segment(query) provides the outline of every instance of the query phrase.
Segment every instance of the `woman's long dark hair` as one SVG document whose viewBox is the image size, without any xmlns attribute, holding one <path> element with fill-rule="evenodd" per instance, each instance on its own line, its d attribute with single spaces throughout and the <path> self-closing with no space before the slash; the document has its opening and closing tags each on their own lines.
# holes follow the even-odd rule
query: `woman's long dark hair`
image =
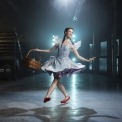
<svg viewBox="0 0 122 122">
<path fill-rule="evenodd" d="M 65 40 L 66 34 L 65 33 L 70 29 L 75 30 L 73 28 L 69 27 L 67 28 L 65 28 L 64 33 L 64 35 L 61 46 L 62 48 L 62 45 Z M 74 44 L 71 39 L 70 37 L 71 44 L 72 42 L 73 46 Z"/>
</svg>

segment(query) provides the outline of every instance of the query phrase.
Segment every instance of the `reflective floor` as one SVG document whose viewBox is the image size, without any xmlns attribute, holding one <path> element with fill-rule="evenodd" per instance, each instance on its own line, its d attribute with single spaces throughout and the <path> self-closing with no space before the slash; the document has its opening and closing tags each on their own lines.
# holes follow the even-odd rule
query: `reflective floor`
<svg viewBox="0 0 122 122">
<path fill-rule="evenodd" d="M 1 81 L 0 84 L 0 122 L 122 122 L 122 89 L 121 85 L 114 82 L 113 82 L 111 78 L 103 75 L 87 74 L 88 73 L 78 74 L 73 75 L 70 77 L 65 77 L 61 79 L 61 81 L 67 90 L 71 98 L 66 104 L 61 104 L 60 101 L 64 98 L 63 94 L 58 90 L 60 89 L 56 89 L 51 96 L 52 100 L 46 103 L 43 103 L 43 99 L 53 79 L 54 78 L 45 73 L 41 73 L 41 74 L 31 76 L 31 77 L 22 78 L 16 81 Z"/>
</svg>

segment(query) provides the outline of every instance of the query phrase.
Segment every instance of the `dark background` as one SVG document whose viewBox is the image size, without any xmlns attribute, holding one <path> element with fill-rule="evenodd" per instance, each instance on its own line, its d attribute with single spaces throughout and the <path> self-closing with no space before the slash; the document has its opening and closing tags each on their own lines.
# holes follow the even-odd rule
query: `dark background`
<svg viewBox="0 0 122 122">
<path fill-rule="evenodd" d="M 80 49 L 78 49 L 80 55 L 86 58 L 90 57 L 95 56 L 97 57 L 96 61 L 90 64 L 82 62 L 84 64 L 86 64 L 87 68 L 85 72 L 92 72 L 107 75 L 112 77 L 115 79 L 121 78 L 122 74 L 122 55 L 121 51 L 122 47 L 122 17 L 121 10 L 122 12 L 121 4 L 121 0 L 71 0 L 70 2 L 67 0 L 25 0 L 0 0 L 0 33 L 12 32 L 16 32 L 16 37 L 20 44 L 21 49 L 17 49 L 18 47 L 18 43 L 16 44 L 16 50 L 15 58 L 13 61 L 14 63 L 12 64 L 10 59 L 4 58 L 0 59 L 0 65 L 5 65 L 9 64 L 12 68 L 12 74 L 14 71 L 14 77 L 23 77 L 32 74 L 37 73 L 42 71 L 35 71 L 25 68 L 22 63 L 23 58 L 24 58 L 29 50 L 33 48 L 47 49 L 52 47 L 52 35 L 56 35 L 63 36 L 63 32 L 66 27 L 73 27 L 74 31 L 76 42 L 80 40 L 82 41 L 82 45 Z M 50 55 L 54 55 L 56 52 L 49 54 L 42 53 L 43 61 L 48 60 Z M 77 20 L 73 20 L 73 16 L 77 16 Z M 74 56 L 72 53 L 71 55 L 72 59 Z M 79 63 L 81 61 L 75 60 Z"/>
</svg>

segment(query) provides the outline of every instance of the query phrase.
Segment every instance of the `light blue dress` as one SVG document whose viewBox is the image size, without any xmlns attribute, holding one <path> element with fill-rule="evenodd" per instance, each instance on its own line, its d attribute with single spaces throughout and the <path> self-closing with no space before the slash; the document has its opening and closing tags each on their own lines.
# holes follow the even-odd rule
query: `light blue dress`
<svg viewBox="0 0 122 122">
<path fill-rule="evenodd" d="M 82 63 L 77 63 L 71 60 L 69 56 L 71 51 L 71 49 L 69 45 L 64 45 L 63 43 L 61 47 L 61 43 L 63 42 L 59 42 L 59 43 L 55 45 L 58 46 L 58 51 L 57 56 L 51 56 L 49 60 L 45 62 L 43 66 L 40 68 L 44 71 L 48 72 L 49 75 L 53 74 L 52 73 L 59 77 L 68 76 L 70 76 L 75 73 L 82 71 L 86 68 L 86 66 L 81 64 Z"/>
</svg>

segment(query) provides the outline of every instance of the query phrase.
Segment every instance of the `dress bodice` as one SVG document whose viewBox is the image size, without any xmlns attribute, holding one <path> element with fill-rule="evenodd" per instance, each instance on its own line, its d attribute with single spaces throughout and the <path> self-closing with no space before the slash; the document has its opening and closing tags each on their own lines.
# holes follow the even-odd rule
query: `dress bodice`
<svg viewBox="0 0 122 122">
<path fill-rule="evenodd" d="M 69 45 L 64 45 L 63 43 L 61 47 L 61 43 L 59 46 L 58 44 L 58 52 L 57 56 L 60 57 L 69 57 L 70 52 L 70 48 Z"/>
</svg>

